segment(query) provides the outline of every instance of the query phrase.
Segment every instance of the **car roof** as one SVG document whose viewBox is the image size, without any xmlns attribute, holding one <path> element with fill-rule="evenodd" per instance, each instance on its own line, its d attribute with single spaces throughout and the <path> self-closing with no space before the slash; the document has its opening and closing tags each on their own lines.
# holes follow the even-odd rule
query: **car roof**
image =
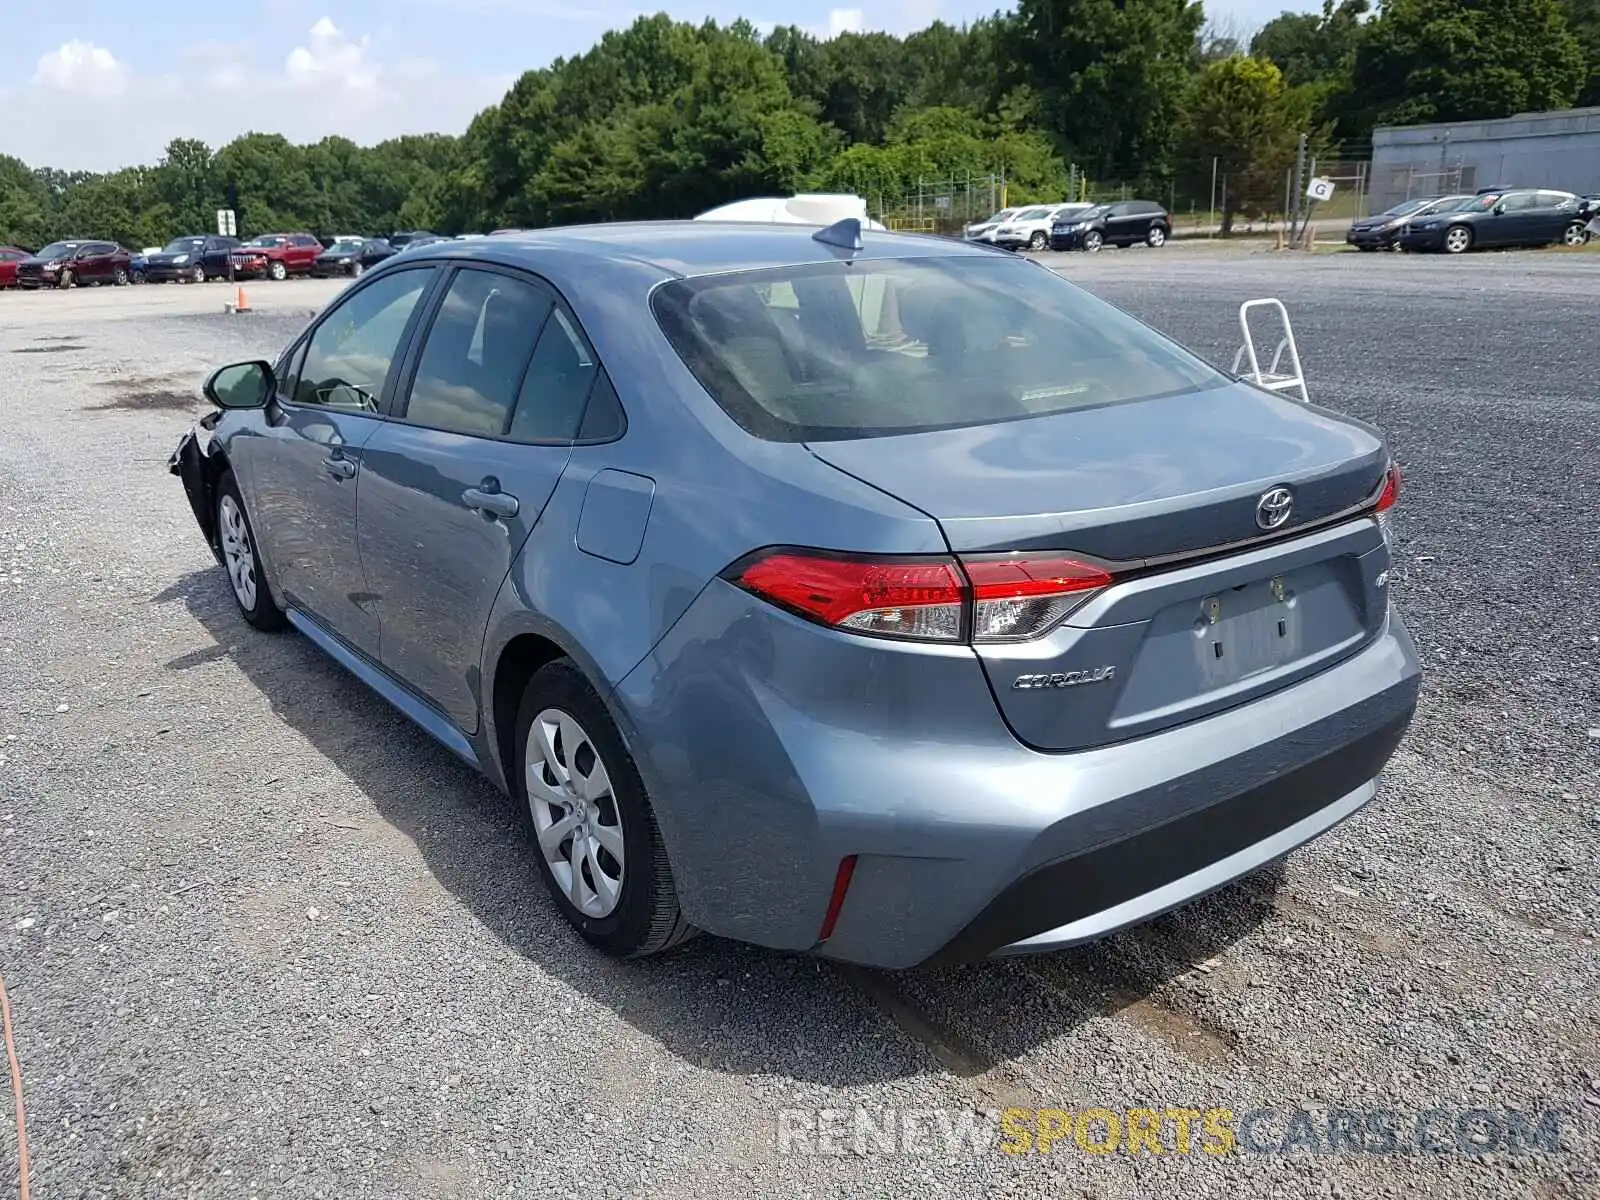
<svg viewBox="0 0 1600 1200">
<path fill-rule="evenodd" d="M 470 240 L 433 243 L 422 248 L 420 259 L 468 259 L 521 267 L 548 277 L 563 291 L 583 291 L 586 274 L 601 266 L 613 280 L 628 274 L 651 285 L 666 279 L 834 261 L 845 253 L 814 239 L 819 227 L 748 222 L 668 221 L 605 224 L 519 231 Z M 858 260 L 918 257 L 1007 257 L 1003 251 L 954 239 L 862 230 L 862 249 L 851 256 Z"/>
</svg>

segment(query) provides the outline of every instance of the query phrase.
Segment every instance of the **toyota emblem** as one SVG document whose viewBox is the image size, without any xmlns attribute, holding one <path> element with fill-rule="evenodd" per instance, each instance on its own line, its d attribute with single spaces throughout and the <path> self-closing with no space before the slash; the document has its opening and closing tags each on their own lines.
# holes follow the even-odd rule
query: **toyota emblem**
<svg viewBox="0 0 1600 1200">
<path fill-rule="evenodd" d="M 1293 507 L 1293 495 L 1287 487 L 1280 486 L 1271 489 L 1261 495 L 1257 502 L 1255 514 L 1256 523 L 1263 530 L 1275 530 L 1284 525 L 1290 518 Z"/>
</svg>

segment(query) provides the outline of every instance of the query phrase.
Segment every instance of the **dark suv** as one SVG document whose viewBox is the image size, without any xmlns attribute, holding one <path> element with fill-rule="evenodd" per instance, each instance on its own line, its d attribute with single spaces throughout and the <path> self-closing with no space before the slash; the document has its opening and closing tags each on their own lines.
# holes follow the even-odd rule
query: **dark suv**
<svg viewBox="0 0 1600 1200">
<path fill-rule="evenodd" d="M 1093 252 L 1107 245 L 1125 247 L 1141 243 L 1153 247 L 1161 247 L 1172 233 L 1168 212 L 1159 203 L 1139 200 L 1128 200 L 1105 204 L 1061 218 L 1051 229 L 1050 245 L 1053 250 L 1082 249 Z"/>
<path fill-rule="evenodd" d="M 44 247 L 37 254 L 18 263 L 16 284 L 23 288 L 58 287 L 67 288 L 80 284 L 96 284 L 111 283 L 121 287 L 131 281 L 130 252 L 113 242 L 88 240 L 56 241 Z"/>
<path fill-rule="evenodd" d="M 167 244 L 160 253 L 148 255 L 144 272 L 144 279 L 151 282 L 181 281 L 200 283 L 212 279 L 229 277 L 230 269 L 230 253 L 240 245 L 237 238 L 215 235 L 192 235 L 177 238 Z"/>
<path fill-rule="evenodd" d="M 310 275 L 317 259 L 324 249 L 320 240 L 308 233 L 300 233 L 262 235 L 234 248 L 230 255 L 235 278 L 269 277 L 274 280 L 282 280 L 291 275 Z"/>
</svg>

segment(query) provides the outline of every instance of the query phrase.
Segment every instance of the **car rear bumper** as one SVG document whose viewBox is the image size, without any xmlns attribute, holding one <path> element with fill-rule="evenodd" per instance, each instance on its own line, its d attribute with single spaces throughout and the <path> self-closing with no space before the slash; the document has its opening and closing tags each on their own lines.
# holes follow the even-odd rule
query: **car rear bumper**
<svg viewBox="0 0 1600 1200">
<path fill-rule="evenodd" d="M 1176 906 L 1280 856 L 1364 805 L 1415 709 L 1419 677 L 1414 645 L 1396 614 L 1360 652 L 1313 677 L 1247 704 L 1141 738 L 1074 753 L 1040 753 L 1021 744 L 1005 724 L 971 651 L 873 643 L 816 628 L 716 580 L 615 693 L 662 828 L 687 917 L 710 933 L 887 968 L 1047 949 L 1096 938 Z M 830 938 L 818 939 L 841 861 L 855 858 L 849 886 Z"/>
</svg>

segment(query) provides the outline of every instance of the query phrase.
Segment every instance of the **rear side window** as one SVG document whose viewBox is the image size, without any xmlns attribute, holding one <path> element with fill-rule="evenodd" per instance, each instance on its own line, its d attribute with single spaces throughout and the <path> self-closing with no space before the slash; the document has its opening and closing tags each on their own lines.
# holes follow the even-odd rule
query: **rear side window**
<svg viewBox="0 0 1600 1200">
<path fill-rule="evenodd" d="M 529 360 L 553 304 L 548 294 L 533 284 L 498 273 L 468 269 L 456 272 L 428 334 L 405 412 L 406 421 L 467 435 L 499 437 L 506 433 Z"/>
<path fill-rule="evenodd" d="M 656 289 L 651 304 L 667 338 L 706 391 L 745 430 L 769 440 L 802 441 L 869 437 L 984 424 L 1222 386 L 1228 378 L 1131 318 L 1033 264 L 976 255 L 827 263 L 675 280 Z"/>
<path fill-rule="evenodd" d="M 578 434 L 588 396 L 599 372 L 596 357 L 570 317 L 557 307 L 545 324 L 522 387 L 510 433 L 514 439 L 526 441 L 573 440 Z"/>
</svg>

